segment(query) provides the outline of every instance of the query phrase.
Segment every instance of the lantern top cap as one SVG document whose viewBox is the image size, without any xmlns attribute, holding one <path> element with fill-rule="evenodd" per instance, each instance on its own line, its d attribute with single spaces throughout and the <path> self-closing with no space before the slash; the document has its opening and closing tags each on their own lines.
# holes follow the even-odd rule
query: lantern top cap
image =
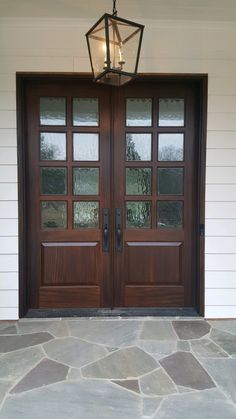
<svg viewBox="0 0 236 419">
<path fill-rule="evenodd" d="M 113 14 L 106 13 L 101 16 L 101 17 L 90 29 L 86 34 L 88 37 L 102 20 L 108 21 L 108 19 L 112 19 L 125 24 L 135 27 L 137 27 L 143 30 L 145 26 L 145 25 L 119 17 L 118 16 Z"/>
</svg>

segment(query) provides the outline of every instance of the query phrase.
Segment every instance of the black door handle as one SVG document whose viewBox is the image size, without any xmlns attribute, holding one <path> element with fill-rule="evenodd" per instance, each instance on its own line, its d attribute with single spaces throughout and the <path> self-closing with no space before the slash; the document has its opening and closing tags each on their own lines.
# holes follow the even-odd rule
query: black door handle
<svg viewBox="0 0 236 419">
<path fill-rule="evenodd" d="M 104 208 L 103 211 L 103 230 L 102 247 L 104 252 L 108 252 L 109 250 L 109 210 L 108 208 Z"/>
<path fill-rule="evenodd" d="M 121 226 L 122 220 L 122 216 L 121 209 L 117 208 L 116 211 L 115 225 L 116 231 L 115 248 L 117 252 L 120 252 L 122 249 L 122 230 Z"/>
</svg>

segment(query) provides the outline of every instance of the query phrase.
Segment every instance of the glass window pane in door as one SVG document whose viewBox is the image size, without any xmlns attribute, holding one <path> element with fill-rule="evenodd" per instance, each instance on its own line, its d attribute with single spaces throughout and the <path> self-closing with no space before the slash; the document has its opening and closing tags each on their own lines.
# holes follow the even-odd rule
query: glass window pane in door
<svg viewBox="0 0 236 419">
<path fill-rule="evenodd" d="M 99 202 L 87 201 L 81 201 L 79 202 L 74 202 L 74 228 L 84 228 L 99 228 Z"/>
<path fill-rule="evenodd" d="M 44 195 L 66 195 L 67 191 L 67 183 L 66 168 L 61 168 L 43 167 L 45 168 L 41 168 L 41 194 Z"/>
<path fill-rule="evenodd" d="M 74 168 L 73 171 L 73 191 L 74 195 L 97 195 L 99 192 L 99 168 Z"/>
<path fill-rule="evenodd" d="M 126 126 L 152 126 L 152 99 L 150 98 L 129 98 L 131 99 L 127 99 L 126 106 Z"/>
<path fill-rule="evenodd" d="M 151 161 L 152 151 L 152 135 L 147 133 L 127 133 L 126 136 L 126 160 L 129 161 Z"/>
<path fill-rule="evenodd" d="M 44 201 L 42 202 L 41 203 L 41 228 L 44 229 L 63 229 L 67 228 L 67 204 L 66 202 L 56 201 Z"/>
<path fill-rule="evenodd" d="M 159 134 L 158 137 L 158 160 L 161 161 L 183 161 L 184 159 L 184 134 L 174 133 L 170 133 L 168 134 Z"/>
<path fill-rule="evenodd" d="M 151 202 L 147 201 L 127 201 L 126 204 L 126 227 L 129 228 L 150 228 L 151 226 Z"/>
<path fill-rule="evenodd" d="M 73 101 L 73 125 L 76 126 L 99 126 L 98 99 L 96 98 L 74 98 Z"/>
<path fill-rule="evenodd" d="M 65 161 L 66 159 L 66 134 L 64 133 L 55 133 L 43 132 L 45 133 L 40 133 L 40 160 L 44 160 Z"/>
<path fill-rule="evenodd" d="M 184 126 L 184 99 L 167 98 L 163 99 L 165 98 L 159 100 L 159 126 Z"/>
<path fill-rule="evenodd" d="M 158 193 L 161 195 L 182 195 L 183 193 L 183 168 L 159 168 L 158 171 Z"/>
<path fill-rule="evenodd" d="M 183 226 L 183 202 L 181 201 L 159 201 L 157 207 L 158 228 L 165 229 L 182 228 Z"/>
<path fill-rule="evenodd" d="M 66 100 L 65 98 L 57 97 L 41 97 L 40 100 L 40 125 L 57 125 L 62 126 L 66 125 Z"/>
<path fill-rule="evenodd" d="M 126 171 L 126 194 L 129 195 L 150 195 L 151 193 L 151 168 L 127 168 Z"/>
<path fill-rule="evenodd" d="M 74 161 L 98 161 L 99 159 L 99 135 L 96 133 L 74 133 L 73 138 L 73 157 Z"/>
</svg>

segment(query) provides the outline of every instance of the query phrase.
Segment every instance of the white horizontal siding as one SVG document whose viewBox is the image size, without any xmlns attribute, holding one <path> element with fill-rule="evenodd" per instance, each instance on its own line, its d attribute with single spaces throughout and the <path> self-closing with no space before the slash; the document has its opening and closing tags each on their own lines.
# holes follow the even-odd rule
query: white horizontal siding
<svg viewBox="0 0 236 419">
<path fill-rule="evenodd" d="M 0 272 L 0 290 L 17 290 L 18 288 L 18 272 Z"/>
<path fill-rule="evenodd" d="M 232 301 L 236 288 L 235 272 L 236 234 L 236 42 L 236 27 L 227 23 L 171 22 L 152 21 L 147 22 L 139 68 L 139 72 L 156 73 L 208 73 L 209 80 L 207 150 L 206 233 L 206 317 L 236 317 L 236 301 Z M 17 203 L 16 102 L 15 92 L 16 86 L 15 75 L 16 71 L 57 72 L 83 72 L 90 71 L 86 42 L 84 35 L 91 25 L 92 21 L 51 20 L 18 20 L 12 19 L 2 23 L 0 42 L 0 255 L 0 263 L 5 272 L 0 272 L 0 319 L 13 319 L 18 317 L 18 304 L 15 291 L 18 287 L 17 260 L 18 209 Z M 9 269 L 17 270 L 15 272 L 7 271 Z M 219 297 L 222 290 L 223 299 Z"/>
</svg>

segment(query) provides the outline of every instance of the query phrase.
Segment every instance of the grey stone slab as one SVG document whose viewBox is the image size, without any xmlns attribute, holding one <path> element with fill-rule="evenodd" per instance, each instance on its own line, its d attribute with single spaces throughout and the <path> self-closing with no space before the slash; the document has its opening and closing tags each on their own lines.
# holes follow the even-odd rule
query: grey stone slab
<svg viewBox="0 0 236 419">
<path fill-rule="evenodd" d="M 143 351 L 139 348 L 135 347 L 129 348 L 124 348 L 109 354 L 107 357 L 97 361 L 83 368 L 82 369 L 82 374 L 84 377 L 95 378 L 120 379 L 136 378 L 157 368 L 157 362 L 149 355 Z"/>
<path fill-rule="evenodd" d="M 204 320 L 188 321 L 184 321 L 180 320 L 182 321 L 173 321 L 172 323 L 175 330 L 179 338 L 183 340 L 196 339 L 200 338 L 204 336 L 209 333 L 210 329 L 210 325 L 205 321 Z"/>
<path fill-rule="evenodd" d="M 221 392 L 218 390 L 214 390 L 213 392 L 209 391 L 195 392 L 171 396 L 164 400 L 158 412 L 154 415 L 153 419 L 197 419 L 201 418 L 208 419 L 235 419 L 236 415 L 236 410 L 232 404 L 225 398 L 223 398 Z"/>
<path fill-rule="evenodd" d="M 168 341 L 148 340 L 138 340 L 137 342 L 137 346 L 138 346 L 146 352 L 150 353 L 151 354 L 156 354 L 163 355 L 162 358 L 164 355 L 168 355 L 176 351 L 176 341 Z"/>
<path fill-rule="evenodd" d="M 217 344 L 225 350 L 228 354 L 232 355 L 236 355 L 236 335 L 234 335 L 230 333 L 222 331 L 216 329 L 212 329 L 210 336 L 211 339 Z"/>
<path fill-rule="evenodd" d="M 51 418 L 63 419 L 67 418 L 74 419 L 141 419 L 141 397 L 118 386 L 110 382 L 97 380 L 82 380 L 75 382 L 67 382 L 55 384 L 28 392 L 14 395 L 7 399 L 1 411 L 2 418 L 7 419 L 40 419 L 44 418 L 53 419 Z"/>
<path fill-rule="evenodd" d="M 1 353 L 5 353 L 18 350 L 24 348 L 37 345 L 49 341 L 53 339 L 53 336 L 47 332 L 41 332 L 39 333 L 35 333 L 24 335 L 4 336 L 0 336 L 0 351 Z"/>
<path fill-rule="evenodd" d="M 231 333 L 236 334 L 236 319 L 234 320 L 229 320 L 225 319 L 227 320 L 213 320 L 209 321 L 209 322 L 213 328 L 214 328 L 225 331 Z"/>
<path fill-rule="evenodd" d="M 229 395 L 236 404 L 236 359 L 232 359 L 228 358 L 229 359 L 215 359 L 217 360 L 210 359 L 206 359 L 201 361 L 204 367 L 223 391 Z"/>
<path fill-rule="evenodd" d="M 182 341 L 178 341 L 177 344 L 177 350 L 180 351 L 190 351 L 190 345 L 188 341 L 180 340 Z"/>
<path fill-rule="evenodd" d="M 1 404 L 4 398 L 8 392 L 12 385 L 12 382 L 10 381 L 0 381 L 0 404 Z"/>
<path fill-rule="evenodd" d="M 102 344 L 108 346 L 118 347 L 123 346 L 130 346 L 134 344 L 138 336 L 141 325 L 141 321 L 131 321 L 105 320 L 84 320 L 80 321 L 69 321 L 68 325 L 71 335 L 77 337 L 84 339 L 91 342 Z"/>
<path fill-rule="evenodd" d="M 155 321 L 144 321 L 142 331 L 140 337 L 142 339 L 148 340 L 169 341 L 174 341 L 178 339 L 178 338 L 173 329 L 172 325 L 170 321 L 166 321 L 159 320 Z"/>
<path fill-rule="evenodd" d="M 196 391 L 195 390 L 188 387 L 181 386 L 177 386 L 177 389 L 179 393 L 183 393 L 190 392 Z"/>
<path fill-rule="evenodd" d="M 140 378 L 140 386 L 141 390 L 145 395 L 154 396 L 164 396 L 170 394 L 176 393 L 176 389 L 172 381 L 166 373 L 161 369 L 163 368 L 159 368 L 151 373 L 146 375 L 145 376 Z"/>
<path fill-rule="evenodd" d="M 196 356 L 202 358 L 221 358 L 228 357 L 227 353 L 224 351 L 217 345 L 210 340 L 208 339 L 202 339 L 198 340 L 192 340 L 191 343 L 192 350 L 195 355 Z"/>
<path fill-rule="evenodd" d="M 84 365 L 88 364 L 98 359 L 104 357 L 108 353 L 106 349 L 101 346 L 94 344 L 86 342 L 77 338 L 71 337 L 66 338 L 58 338 L 48 343 L 44 344 L 44 349 L 46 353 L 50 358 L 60 362 L 68 365 L 72 367 L 79 368 Z"/>
<path fill-rule="evenodd" d="M 40 347 L 32 347 L 34 348 L 29 348 L 10 353 L 3 355 L 0 359 L 0 379 L 10 380 L 14 380 L 20 378 L 24 375 L 40 361 L 45 355 Z"/>
<path fill-rule="evenodd" d="M 18 324 L 19 333 L 22 334 L 40 332 L 48 332 L 52 334 L 53 336 L 57 337 L 61 337 L 68 336 L 69 334 L 68 328 L 67 326 L 67 322 L 63 320 L 47 320 L 27 321 L 22 321 L 20 320 Z"/>
<path fill-rule="evenodd" d="M 162 397 L 143 397 L 143 408 L 142 410 L 143 416 L 147 416 L 148 417 L 153 416 L 153 415 L 161 404 L 161 403 L 163 399 Z"/>
<path fill-rule="evenodd" d="M 8 335 L 17 334 L 17 329 L 15 324 L 10 322 L 2 322 L 4 323 L 0 323 L 0 335 Z"/>
<path fill-rule="evenodd" d="M 80 380 L 82 377 L 80 369 L 74 368 L 70 368 L 70 369 L 67 376 L 67 380 Z"/>
<path fill-rule="evenodd" d="M 47 359 L 43 359 L 40 363 L 27 374 L 11 391 L 11 393 L 19 393 L 50 384 L 65 380 L 69 369 L 69 367 L 54 361 Z"/>
<path fill-rule="evenodd" d="M 116 384 L 121 386 L 122 387 L 137 393 L 140 393 L 139 384 L 138 380 L 120 380 L 118 381 L 116 380 L 111 381 Z"/>
<path fill-rule="evenodd" d="M 211 378 L 192 354 L 188 352 L 176 352 L 176 353 L 165 358 L 159 361 L 160 363 L 175 383 L 175 384 L 193 388 L 199 390 L 211 388 L 215 386 Z"/>
</svg>

